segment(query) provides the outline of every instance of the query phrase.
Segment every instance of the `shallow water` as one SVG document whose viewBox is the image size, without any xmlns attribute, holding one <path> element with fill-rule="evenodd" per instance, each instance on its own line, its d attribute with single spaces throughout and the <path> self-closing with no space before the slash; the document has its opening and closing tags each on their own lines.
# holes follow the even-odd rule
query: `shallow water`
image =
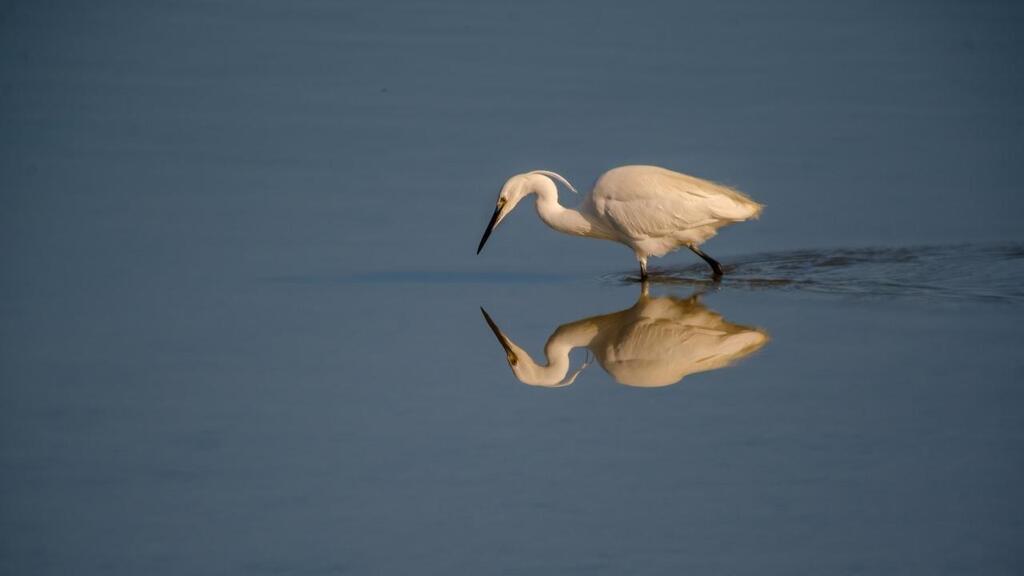
<svg viewBox="0 0 1024 576">
<path fill-rule="evenodd" d="M 717 281 L 709 277 L 707 267 L 702 264 L 679 268 L 659 268 L 654 270 L 654 280 L 659 283 L 687 285 L 696 287 L 791 290 L 869 298 L 906 298 L 919 301 L 949 302 L 992 301 L 1018 304 L 1024 302 L 1024 244 L 996 244 L 812 250 L 765 253 L 733 258 L 725 269 L 727 276 Z M 636 282 L 635 276 L 605 275 L 605 281 Z"/>
<path fill-rule="evenodd" d="M 574 4 L 186 2 L 163 6 L 115 3 L 8 4 L 0 18 L 0 574 L 561 574 L 792 573 L 1018 574 L 1023 566 L 1024 401 L 1022 209 L 1021 7 L 1013 3 L 781 4 L 750 2 Z M 614 244 L 563 237 L 544 228 L 526 204 L 502 224 L 479 257 L 473 254 L 505 176 L 535 167 L 557 170 L 582 189 L 611 165 L 657 163 L 735 185 L 768 206 L 761 220 L 725 229 L 704 247 L 727 267 L 720 283 L 688 252 L 652 261 L 656 278 L 644 296 L 630 252 Z M 530 357 L 535 373 L 516 373 Z"/>
<path fill-rule="evenodd" d="M 55 292 L 20 301 L 19 337 L 5 345 L 4 428 L 4 563 L 18 572 L 280 573 L 553 571 L 574 573 L 673 572 L 682 568 L 743 573 L 799 571 L 809 566 L 827 572 L 1012 573 L 1018 564 L 1022 422 L 1020 301 L 1008 292 L 975 294 L 905 261 L 903 274 L 928 278 L 928 292 L 874 293 L 849 270 L 844 289 L 824 292 L 744 283 L 744 262 L 791 261 L 778 255 L 729 261 L 737 273 L 716 287 L 652 283 L 649 297 L 683 303 L 682 326 L 707 326 L 687 314 L 695 309 L 739 329 L 765 333 L 771 340 L 707 370 L 675 369 L 681 381 L 646 389 L 610 364 L 607 353 L 646 337 L 647 365 L 661 370 L 664 344 L 691 353 L 690 342 L 676 330 L 649 331 L 668 319 L 618 324 L 589 358 L 582 347 L 570 352 L 571 371 L 590 361 L 567 388 L 523 386 L 479 310 L 482 305 L 511 340 L 541 363 L 544 343 L 559 326 L 628 309 L 642 297 L 638 283 L 602 281 L 600 273 L 516 276 L 474 273 L 271 277 L 228 275 L 208 281 L 177 283 L 176 295 L 144 282 L 127 291 Z M 801 284 L 837 282 L 837 266 L 810 267 L 799 257 Z M 1021 261 L 997 249 L 970 248 L 1006 265 L 1004 279 L 1021 275 Z M 959 262 L 962 251 L 937 250 L 953 260 L 929 261 L 944 271 Z M 750 275 L 784 277 L 778 266 L 760 265 Z M 897 268 L 890 257 L 855 266 Z M 704 347 L 697 361 L 718 360 Z"/>
</svg>

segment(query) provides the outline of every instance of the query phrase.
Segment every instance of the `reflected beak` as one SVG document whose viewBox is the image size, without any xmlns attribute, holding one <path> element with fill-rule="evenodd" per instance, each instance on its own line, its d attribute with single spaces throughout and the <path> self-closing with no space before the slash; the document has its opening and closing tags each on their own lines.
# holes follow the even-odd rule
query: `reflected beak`
<svg viewBox="0 0 1024 576">
<path fill-rule="evenodd" d="M 518 359 L 509 341 L 497 326 L 485 310 L 481 306 L 481 311 L 487 323 L 497 338 L 503 349 L 505 350 L 510 367 L 514 367 L 518 363 Z M 486 241 L 486 233 L 484 238 Z"/>
<path fill-rule="evenodd" d="M 479 254 L 484 246 L 500 218 L 502 209 L 504 205 L 504 202 L 499 201 L 487 227 L 482 237 L 478 246 L 477 254 Z"/>
</svg>

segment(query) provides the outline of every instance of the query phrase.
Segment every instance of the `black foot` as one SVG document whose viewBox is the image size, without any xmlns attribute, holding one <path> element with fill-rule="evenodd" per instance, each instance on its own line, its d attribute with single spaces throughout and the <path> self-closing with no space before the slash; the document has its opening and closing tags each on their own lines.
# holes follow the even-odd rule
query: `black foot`
<svg viewBox="0 0 1024 576">
<path fill-rule="evenodd" d="M 713 274 L 713 279 L 718 280 L 723 276 L 723 271 L 719 262 L 712 258 L 696 247 L 690 245 L 689 249 L 699 256 L 712 268 Z"/>
</svg>

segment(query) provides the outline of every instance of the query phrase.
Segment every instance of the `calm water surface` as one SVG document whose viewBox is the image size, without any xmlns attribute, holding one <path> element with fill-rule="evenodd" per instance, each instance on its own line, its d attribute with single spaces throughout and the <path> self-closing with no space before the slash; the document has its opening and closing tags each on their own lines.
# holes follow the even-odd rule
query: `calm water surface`
<svg viewBox="0 0 1024 576">
<path fill-rule="evenodd" d="M 1021 8 L 1007 3 L 783 3 L 498 4 L 470 2 L 86 4 L 12 3 L 0 13 L 0 572 L 14 574 L 1018 574 L 1024 567 L 1024 412 L 1024 268 L 1022 134 Z M 735 185 L 768 206 L 761 220 L 727 229 L 704 247 L 727 267 L 721 284 L 688 252 L 653 261 L 655 280 L 644 295 L 629 251 L 613 244 L 562 237 L 544 228 L 526 204 L 502 225 L 479 258 L 473 254 L 504 178 L 532 168 L 556 169 L 583 190 L 606 168 L 632 162 L 660 164 Z"/>
</svg>

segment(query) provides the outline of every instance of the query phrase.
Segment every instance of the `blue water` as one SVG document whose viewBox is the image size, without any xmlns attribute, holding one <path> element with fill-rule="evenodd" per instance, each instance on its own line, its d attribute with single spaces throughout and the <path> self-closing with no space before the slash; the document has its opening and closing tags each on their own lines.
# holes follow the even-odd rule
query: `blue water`
<svg viewBox="0 0 1024 576">
<path fill-rule="evenodd" d="M 189 2 L 159 5 L 115 2 L 8 3 L 0 16 L 0 574 L 794 574 L 1018 574 L 1024 565 L 1022 332 L 1024 124 L 1020 5 L 1001 2 L 816 3 L 812 2 L 453 3 Z M 634 315 L 601 333 L 607 347 L 571 351 L 572 369 L 590 361 L 570 386 L 550 390 L 521 384 L 479 308 L 535 360 L 558 327 L 631 309 L 643 297 L 631 251 L 611 243 L 565 237 L 543 227 L 527 201 L 500 226 L 480 256 L 473 254 L 504 178 L 529 169 L 555 169 L 584 191 L 606 168 L 629 163 L 657 164 L 734 185 L 767 206 L 761 220 L 728 228 L 704 246 L 727 270 L 721 283 L 688 251 L 653 260 L 649 298 L 682 303 L 673 317 Z M 659 389 L 621 385 L 600 356 L 642 336 L 684 346 L 708 318 L 768 335 L 765 345 Z"/>
<path fill-rule="evenodd" d="M 1024 243 L 997 244 L 975 244 L 785 251 L 739 256 L 732 259 L 726 270 L 727 276 L 719 280 L 710 276 L 708 267 L 702 263 L 680 268 L 666 267 L 655 271 L 655 282 L 697 287 L 747 289 L 795 290 L 830 295 L 858 297 L 869 300 L 898 299 L 936 304 L 984 302 L 1024 305 Z M 637 282 L 637 275 L 612 274 L 603 276 L 606 281 L 628 283 Z"/>
</svg>

